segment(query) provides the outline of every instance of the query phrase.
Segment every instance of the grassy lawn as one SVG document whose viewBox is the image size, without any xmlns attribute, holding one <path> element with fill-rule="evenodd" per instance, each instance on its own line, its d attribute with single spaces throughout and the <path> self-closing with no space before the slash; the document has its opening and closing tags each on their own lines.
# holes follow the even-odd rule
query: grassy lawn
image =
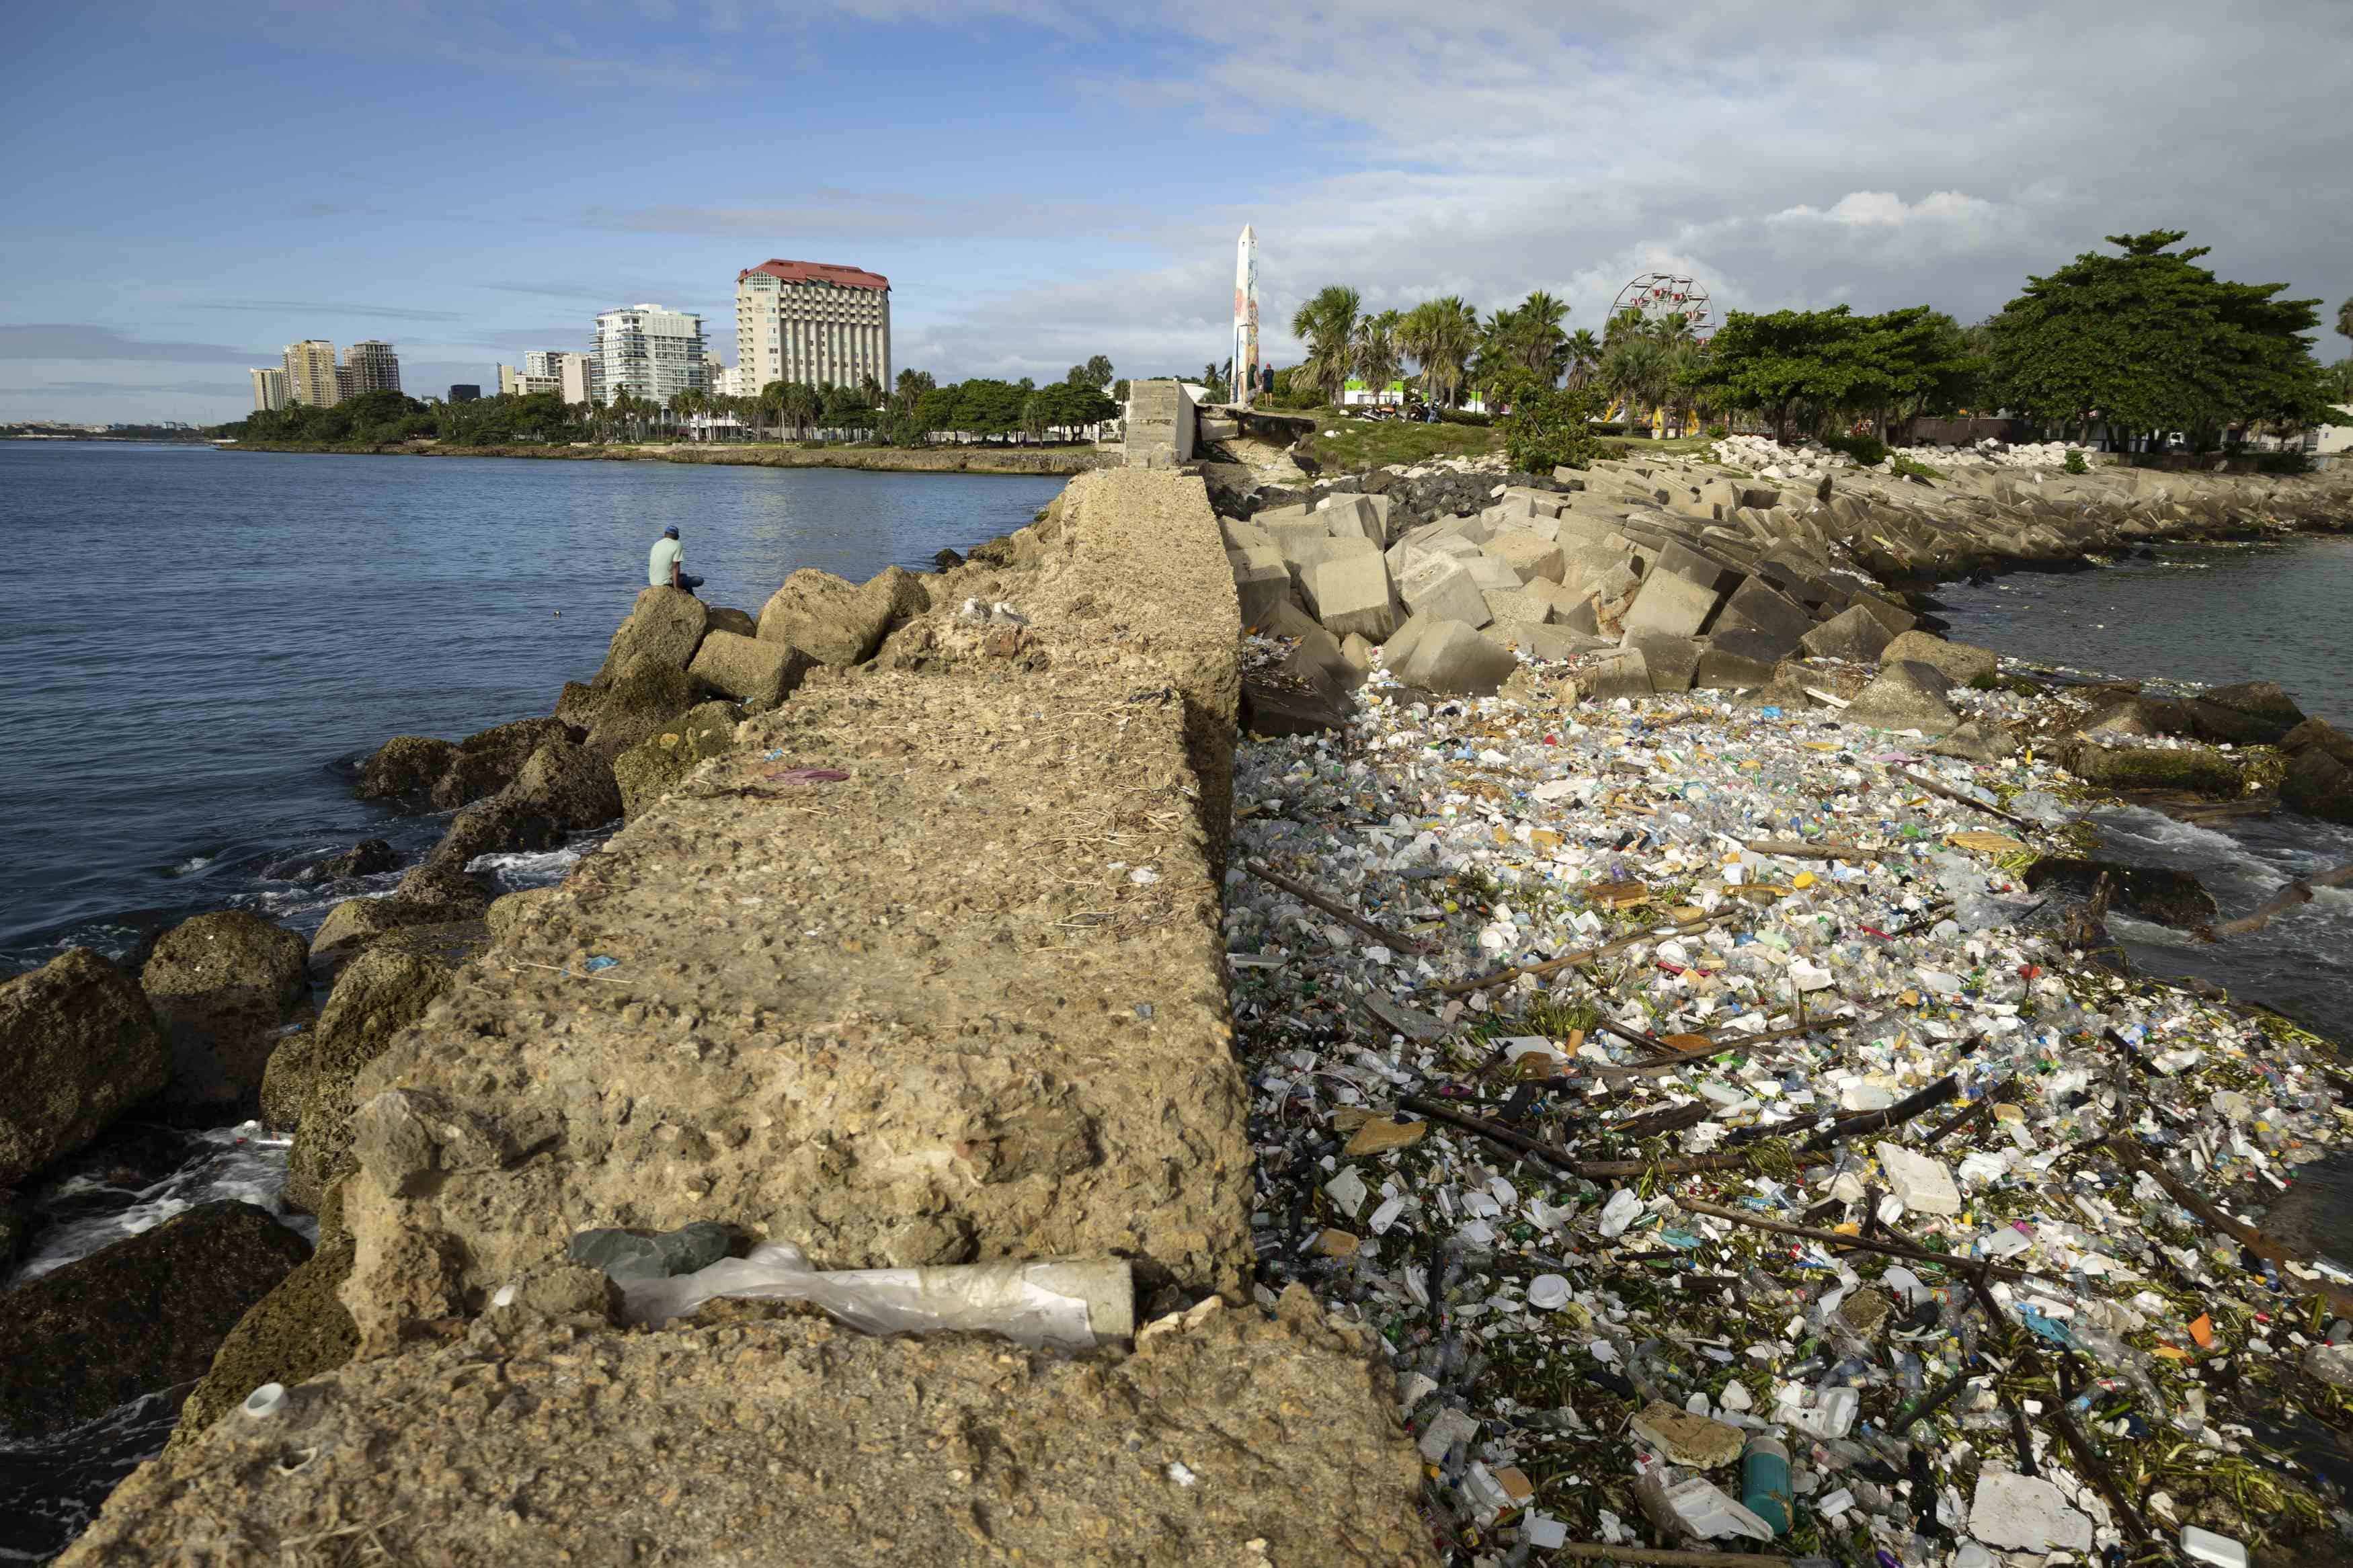
<svg viewBox="0 0 2353 1568">
<path fill-rule="evenodd" d="M 1501 436 L 1492 428 L 1460 425 L 1361 420 L 1327 408 L 1314 434 L 1299 444 L 1333 474 L 1357 472 L 1386 466 L 1406 466 L 1439 458 L 1480 456 L 1501 449 Z"/>
<path fill-rule="evenodd" d="M 1606 437 L 1601 441 L 1611 456 L 1635 460 L 1647 457 L 1705 457 L 1714 441 L 1703 434 L 1660 440 L 1626 437 Z"/>
</svg>

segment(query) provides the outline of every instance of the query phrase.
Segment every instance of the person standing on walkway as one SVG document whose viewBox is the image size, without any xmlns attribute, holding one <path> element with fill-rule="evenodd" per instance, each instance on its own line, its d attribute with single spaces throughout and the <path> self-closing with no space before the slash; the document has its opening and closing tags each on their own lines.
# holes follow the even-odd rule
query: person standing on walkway
<svg viewBox="0 0 2353 1568">
<path fill-rule="evenodd" d="M 652 546 L 649 561 L 649 585 L 675 587 L 690 594 L 705 581 L 702 577 L 686 574 L 682 568 L 683 550 L 678 527 L 670 526 Z"/>
</svg>

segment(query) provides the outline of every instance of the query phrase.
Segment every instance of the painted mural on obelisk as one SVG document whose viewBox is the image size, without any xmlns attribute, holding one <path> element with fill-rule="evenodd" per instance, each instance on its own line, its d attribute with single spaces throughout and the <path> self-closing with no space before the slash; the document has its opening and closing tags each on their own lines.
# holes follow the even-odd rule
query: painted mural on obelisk
<svg viewBox="0 0 2353 1568">
<path fill-rule="evenodd" d="M 1246 226 L 1239 237 L 1234 302 L 1234 325 L 1229 377 L 1229 400 L 1245 406 L 1253 402 L 1259 363 L 1259 310 L 1256 242 L 1253 227 Z"/>
</svg>

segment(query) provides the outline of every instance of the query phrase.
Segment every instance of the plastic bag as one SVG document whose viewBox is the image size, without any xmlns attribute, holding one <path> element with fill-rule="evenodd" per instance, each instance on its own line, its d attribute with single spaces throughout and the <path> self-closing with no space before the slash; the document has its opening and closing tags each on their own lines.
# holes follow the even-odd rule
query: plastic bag
<svg viewBox="0 0 2353 1568">
<path fill-rule="evenodd" d="M 723 1258 L 692 1273 L 622 1283 L 625 1314 L 632 1324 L 657 1324 L 692 1312 L 707 1300 L 721 1296 L 807 1301 L 851 1327 L 875 1335 L 972 1330 L 995 1332 L 1033 1348 L 1091 1349 L 1102 1339 L 1124 1338 L 1133 1333 L 1133 1284 L 1128 1263 L 1116 1259 L 1046 1261 L 1017 1260 L 966 1266 L 828 1271 L 813 1270 L 800 1249 L 786 1243 L 758 1246 L 744 1258 Z"/>
</svg>

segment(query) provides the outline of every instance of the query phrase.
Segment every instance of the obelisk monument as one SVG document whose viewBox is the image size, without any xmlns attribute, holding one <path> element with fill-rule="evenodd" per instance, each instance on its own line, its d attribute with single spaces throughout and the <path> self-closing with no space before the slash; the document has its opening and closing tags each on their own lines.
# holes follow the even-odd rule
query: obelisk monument
<svg viewBox="0 0 2353 1568">
<path fill-rule="evenodd" d="M 1255 394 L 1259 363 L 1259 310 L 1255 229 L 1246 225 L 1238 240 L 1229 397 L 1235 405 L 1250 405 Z"/>
</svg>

